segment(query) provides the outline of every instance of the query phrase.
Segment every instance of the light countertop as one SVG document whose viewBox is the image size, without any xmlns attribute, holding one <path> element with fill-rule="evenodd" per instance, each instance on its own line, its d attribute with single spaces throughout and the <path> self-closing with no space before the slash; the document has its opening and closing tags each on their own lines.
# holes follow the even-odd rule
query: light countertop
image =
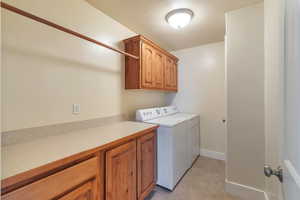
<svg viewBox="0 0 300 200">
<path fill-rule="evenodd" d="M 1 179 L 3 179 L 35 168 L 64 158 L 88 150 L 99 147 L 122 138 L 126 137 L 147 129 L 155 127 L 156 125 L 144 123 L 127 121 L 123 121 L 121 122 L 117 122 L 109 125 L 74 131 L 67 133 L 44 137 L 39 137 L 39 138 L 24 142 L 1 147 L 2 165 L 1 169 L 2 171 L 2 175 Z"/>
</svg>

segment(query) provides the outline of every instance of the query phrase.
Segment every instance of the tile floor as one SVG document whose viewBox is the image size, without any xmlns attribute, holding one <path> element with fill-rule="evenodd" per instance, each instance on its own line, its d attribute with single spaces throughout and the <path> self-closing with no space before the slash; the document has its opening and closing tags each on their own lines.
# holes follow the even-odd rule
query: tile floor
<svg viewBox="0 0 300 200">
<path fill-rule="evenodd" d="M 145 200 L 240 200 L 240 199 L 231 195 L 227 194 L 224 190 L 225 168 L 225 162 L 204 157 L 200 157 L 195 163 L 192 168 L 188 171 L 184 177 L 179 183 L 173 192 L 170 192 L 159 187 L 156 188 L 153 193 L 148 196 Z"/>
</svg>

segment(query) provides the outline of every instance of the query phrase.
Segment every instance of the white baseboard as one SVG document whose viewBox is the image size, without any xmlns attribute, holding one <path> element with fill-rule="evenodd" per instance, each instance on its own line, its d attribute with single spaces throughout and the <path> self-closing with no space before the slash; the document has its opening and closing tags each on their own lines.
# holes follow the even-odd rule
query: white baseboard
<svg viewBox="0 0 300 200">
<path fill-rule="evenodd" d="M 237 196 L 241 198 L 243 200 L 269 200 L 268 195 L 262 190 L 252 187 L 240 184 L 226 180 L 225 181 L 225 191 L 235 196 Z"/>
<path fill-rule="evenodd" d="M 225 160 L 225 153 L 218 152 L 212 151 L 205 149 L 200 149 L 200 155 L 202 156 L 211 158 L 219 160 Z"/>
</svg>

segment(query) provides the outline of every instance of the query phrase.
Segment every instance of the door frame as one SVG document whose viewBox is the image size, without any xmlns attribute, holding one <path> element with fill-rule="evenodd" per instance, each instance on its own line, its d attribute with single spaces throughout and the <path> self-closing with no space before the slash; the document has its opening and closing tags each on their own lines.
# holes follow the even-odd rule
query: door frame
<svg viewBox="0 0 300 200">
<path fill-rule="evenodd" d="M 284 121 L 284 62 L 284 19 L 285 11 L 284 0 L 264 0 L 265 34 L 264 40 L 265 46 L 265 163 L 272 166 L 273 168 L 282 165 L 281 159 L 283 155 L 282 149 L 283 145 Z M 266 188 L 265 190 L 266 194 L 270 200 L 282 200 L 282 186 L 276 177 L 272 177 L 270 178 L 265 178 Z"/>
</svg>

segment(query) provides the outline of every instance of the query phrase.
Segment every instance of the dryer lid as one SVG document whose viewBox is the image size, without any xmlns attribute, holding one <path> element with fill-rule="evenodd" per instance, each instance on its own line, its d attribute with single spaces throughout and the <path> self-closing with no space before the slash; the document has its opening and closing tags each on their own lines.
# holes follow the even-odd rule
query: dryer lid
<svg viewBox="0 0 300 200">
<path fill-rule="evenodd" d="M 186 119 L 182 118 L 174 118 L 173 115 L 172 116 L 168 116 L 154 119 L 146 121 L 144 122 L 148 123 L 155 124 L 162 126 L 168 127 L 172 127 L 182 123 L 186 121 Z"/>
</svg>

